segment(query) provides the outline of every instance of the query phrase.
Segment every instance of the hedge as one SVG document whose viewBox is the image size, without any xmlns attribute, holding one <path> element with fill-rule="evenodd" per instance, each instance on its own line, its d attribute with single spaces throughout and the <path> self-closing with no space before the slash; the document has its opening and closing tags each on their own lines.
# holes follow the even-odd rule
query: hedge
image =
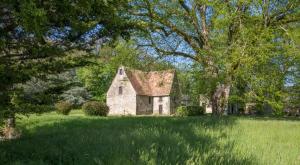
<svg viewBox="0 0 300 165">
<path fill-rule="evenodd" d="M 198 116 L 204 114 L 204 108 L 200 106 L 181 106 L 177 108 L 176 115 L 179 116 Z"/>
</svg>

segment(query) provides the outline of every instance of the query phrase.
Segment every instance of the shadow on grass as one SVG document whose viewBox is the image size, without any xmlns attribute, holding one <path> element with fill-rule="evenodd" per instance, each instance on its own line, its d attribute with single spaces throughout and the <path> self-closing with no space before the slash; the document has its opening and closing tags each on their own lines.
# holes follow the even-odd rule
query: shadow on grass
<svg viewBox="0 0 300 165">
<path fill-rule="evenodd" d="M 193 164 L 253 164 L 255 160 L 252 156 L 242 158 L 233 153 L 234 142 L 226 139 L 228 135 L 224 128 L 233 126 L 235 123 L 235 118 L 220 118 L 198 117 L 181 118 L 159 117 L 121 117 L 119 118 L 80 118 L 57 122 L 37 127 L 29 132 L 25 132 L 22 138 L 18 140 L 0 144 L 0 160 L 4 163 L 37 164 Z"/>
</svg>

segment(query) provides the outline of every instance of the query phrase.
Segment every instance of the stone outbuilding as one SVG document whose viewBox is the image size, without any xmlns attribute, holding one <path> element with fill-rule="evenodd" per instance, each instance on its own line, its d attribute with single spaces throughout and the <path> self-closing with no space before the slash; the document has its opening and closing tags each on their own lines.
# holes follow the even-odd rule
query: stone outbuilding
<svg viewBox="0 0 300 165">
<path fill-rule="evenodd" d="M 175 70 L 153 71 L 149 72 L 145 72 L 138 70 L 131 69 L 121 66 L 118 71 L 107 93 L 107 105 L 109 108 L 109 115 L 171 115 L 175 113 L 177 107 L 180 103 L 180 93 L 178 81 Z"/>
<path fill-rule="evenodd" d="M 204 95 L 201 94 L 199 97 L 199 106 L 201 106 L 205 109 L 205 113 L 212 113 L 212 104 L 210 100 L 211 99 L 209 99 Z"/>
</svg>

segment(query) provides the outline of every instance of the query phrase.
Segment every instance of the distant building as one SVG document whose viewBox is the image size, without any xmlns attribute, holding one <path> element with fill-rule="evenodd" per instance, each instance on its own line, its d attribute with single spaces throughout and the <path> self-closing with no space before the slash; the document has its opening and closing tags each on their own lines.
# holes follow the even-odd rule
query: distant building
<svg viewBox="0 0 300 165">
<path fill-rule="evenodd" d="M 107 93 L 107 104 L 109 108 L 109 115 L 170 115 L 175 113 L 177 107 L 180 103 L 180 93 L 179 86 L 175 70 L 154 71 L 148 72 L 144 72 L 139 70 L 135 70 L 131 69 L 121 66 L 118 71 Z"/>
<path fill-rule="evenodd" d="M 204 107 L 205 111 L 205 113 L 212 113 L 212 105 L 210 100 L 204 95 L 200 95 L 199 98 L 199 105 L 203 107 Z"/>
<path fill-rule="evenodd" d="M 189 106 L 193 103 L 192 102 L 189 95 L 182 95 L 181 100 L 181 105 L 184 106 Z"/>
</svg>

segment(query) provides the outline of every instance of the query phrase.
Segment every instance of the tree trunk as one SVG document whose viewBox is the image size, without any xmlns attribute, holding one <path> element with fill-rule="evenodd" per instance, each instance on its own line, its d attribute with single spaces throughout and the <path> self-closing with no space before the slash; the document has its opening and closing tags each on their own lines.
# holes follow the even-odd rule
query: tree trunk
<svg viewBox="0 0 300 165">
<path fill-rule="evenodd" d="M 16 129 L 15 115 L 12 115 L 11 117 L 6 120 L 5 127 L 3 132 L 4 134 L 4 138 L 8 140 L 15 139 L 21 136 L 20 135 L 20 134 Z"/>
<path fill-rule="evenodd" d="M 230 90 L 231 85 L 229 84 L 220 84 L 222 85 L 218 85 L 213 95 L 212 96 L 211 100 L 212 104 L 212 111 L 213 115 L 220 116 L 224 114 L 227 114 L 228 101 Z"/>
</svg>

